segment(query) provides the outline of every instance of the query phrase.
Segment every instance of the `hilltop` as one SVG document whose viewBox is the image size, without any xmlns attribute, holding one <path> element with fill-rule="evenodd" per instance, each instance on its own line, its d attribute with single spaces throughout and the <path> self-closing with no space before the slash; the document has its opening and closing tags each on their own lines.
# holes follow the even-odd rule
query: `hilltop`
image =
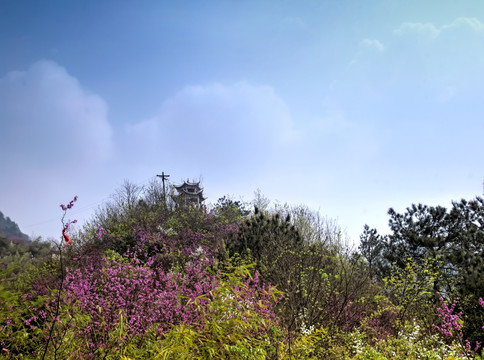
<svg viewBox="0 0 484 360">
<path fill-rule="evenodd" d="M 483 359 L 480 346 L 484 338 L 484 261 L 484 199 L 460 200 L 449 208 L 413 205 L 401 214 L 390 208 L 388 212 L 392 234 L 382 235 L 365 225 L 359 249 L 348 248 L 339 225 L 304 206 L 277 205 L 269 208 L 269 200 L 260 196 L 250 205 L 224 196 L 214 205 L 204 205 L 202 196 L 195 201 L 182 197 L 166 196 L 164 189 L 157 181 L 142 187 L 126 182 L 110 202 L 106 203 L 79 232 L 69 226 L 76 220 L 64 222 L 63 241 L 49 244 L 34 240 L 29 247 L 7 242 L 0 253 L 0 340 L 3 355 L 16 359 L 232 359 L 236 360 L 397 359 Z M 76 204 L 77 196 L 62 206 L 62 221 Z"/>
<path fill-rule="evenodd" d="M 0 235 L 3 235 L 10 239 L 15 238 L 24 240 L 29 242 L 30 240 L 29 236 L 23 233 L 20 229 L 17 223 L 12 220 L 7 216 L 6 218 L 3 213 L 0 211 Z"/>
</svg>

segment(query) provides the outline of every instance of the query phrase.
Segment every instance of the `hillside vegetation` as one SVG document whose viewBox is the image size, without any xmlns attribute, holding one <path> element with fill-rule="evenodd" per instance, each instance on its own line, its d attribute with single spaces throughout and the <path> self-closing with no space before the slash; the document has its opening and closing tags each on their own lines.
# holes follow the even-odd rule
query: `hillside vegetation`
<svg viewBox="0 0 484 360">
<path fill-rule="evenodd" d="M 209 208 L 175 204 L 170 196 L 166 201 L 159 184 L 154 183 L 142 188 L 126 182 L 83 228 L 75 231 L 73 222 L 65 220 L 78 199 L 61 206 L 59 213 L 64 223 L 59 242 L 51 246 L 39 244 L 36 252 L 21 248 L 0 254 L 0 358 L 19 359 L 399 359 L 432 359 L 481 358 L 481 343 L 484 338 L 484 260 L 484 201 L 480 198 L 454 203 L 451 209 L 414 204 L 401 214 L 389 209 L 391 235 L 382 236 L 368 226 L 364 228 L 359 249 L 349 249 L 338 225 L 303 206 L 267 206 L 268 201 L 259 195 L 254 207 L 225 197 Z"/>
<path fill-rule="evenodd" d="M 13 239 L 20 240 L 26 242 L 30 240 L 26 234 L 22 233 L 17 223 L 16 223 L 7 216 L 7 218 L 0 210 L 0 236 Z"/>
</svg>

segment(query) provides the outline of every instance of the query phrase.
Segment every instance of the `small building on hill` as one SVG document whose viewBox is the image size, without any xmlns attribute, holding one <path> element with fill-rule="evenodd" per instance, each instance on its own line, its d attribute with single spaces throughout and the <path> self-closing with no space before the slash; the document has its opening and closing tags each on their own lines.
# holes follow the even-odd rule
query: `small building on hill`
<svg viewBox="0 0 484 360">
<path fill-rule="evenodd" d="M 175 201 L 179 204 L 192 204 L 201 205 L 206 198 L 203 197 L 203 188 L 200 187 L 200 182 L 190 182 L 187 180 L 181 185 L 175 187 L 178 193 L 175 198 Z"/>
</svg>

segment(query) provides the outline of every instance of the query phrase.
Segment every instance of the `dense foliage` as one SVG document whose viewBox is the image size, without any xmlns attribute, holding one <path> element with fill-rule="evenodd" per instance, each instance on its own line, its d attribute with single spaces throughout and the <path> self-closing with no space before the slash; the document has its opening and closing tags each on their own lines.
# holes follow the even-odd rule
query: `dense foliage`
<svg viewBox="0 0 484 360">
<path fill-rule="evenodd" d="M 478 301 L 484 294 L 484 200 L 479 197 L 470 201 L 453 202 L 451 210 L 438 206 L 412 205 L 402 215 L 391 209 L 389 210 L 391 235 L 379 236 L 376 231 L 365 227 L 360 248 L 374 271 L 381 278 L 388 275 L 393 268 L 405 269 L 407 258 L 433 274 L 431 283 L 427 284 L 428 290 L 433 297 L 434 304 L 441 294 L 448 300 L 457 301 L 456 310 L 464 312 L 466 321 L 462 331 L 466 338 L 475 341 L 482 341 L 484 336 L 482 325 L 484 321 L 484 313 Z M 430 280 L 426 273 L 424 280 Z"/>
<path fill-rule="evenodd" d="M 127 182 L 85 227 L 75 232 L 70 221 L 63 221 L 77 199 L 61 206 L 62 224 L 59 241 L 51 246 L 39 241 L 23 247 L 9 243 L 2 247 L 0 266 L 0 358 L 22 359 L 430 359 L 479 358 L 484 331 L 484 311 L 482 269 L 484 202 L 480 199 L 455 204 L 451 211 L 419 205 L 410 208 L 404 215 L 390 210 L 391 235 L 382 236 L 368 226 L 364 228 L 358 252 L 345 246 L 343 233 L 332 221 L 321 217 L 304 206 L 277 206 L 271 210 L 259 193 L 254 213 L 245 203 L 224 197 L 208 208 L 178 205 L 172 203 L 156 182 L 142 188 Z"/>
</svg>

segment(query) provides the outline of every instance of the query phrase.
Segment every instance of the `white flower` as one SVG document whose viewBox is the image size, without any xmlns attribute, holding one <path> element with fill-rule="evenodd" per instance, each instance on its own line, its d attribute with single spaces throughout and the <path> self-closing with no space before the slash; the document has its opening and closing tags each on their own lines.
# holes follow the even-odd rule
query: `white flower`
<svg viewBox="0 0 484 360">
<path fill-rule="evenodd" d="M 190 256 L 194 258 L 200 257 L 200 256 L 205 254 L 205 253 L 202 247 L 201 246 L 197 246 L 199 247 L 193 252 L 192 252 Z"/>
<path fill-rule="evenodd" d="M 304 323 L 303 323 L 301 327 L 301 331 L 303 335 L 310 335 L 314 330 L 314 326 L 312 325 L 308 328 L 307 329 Z"/>
</svg>

